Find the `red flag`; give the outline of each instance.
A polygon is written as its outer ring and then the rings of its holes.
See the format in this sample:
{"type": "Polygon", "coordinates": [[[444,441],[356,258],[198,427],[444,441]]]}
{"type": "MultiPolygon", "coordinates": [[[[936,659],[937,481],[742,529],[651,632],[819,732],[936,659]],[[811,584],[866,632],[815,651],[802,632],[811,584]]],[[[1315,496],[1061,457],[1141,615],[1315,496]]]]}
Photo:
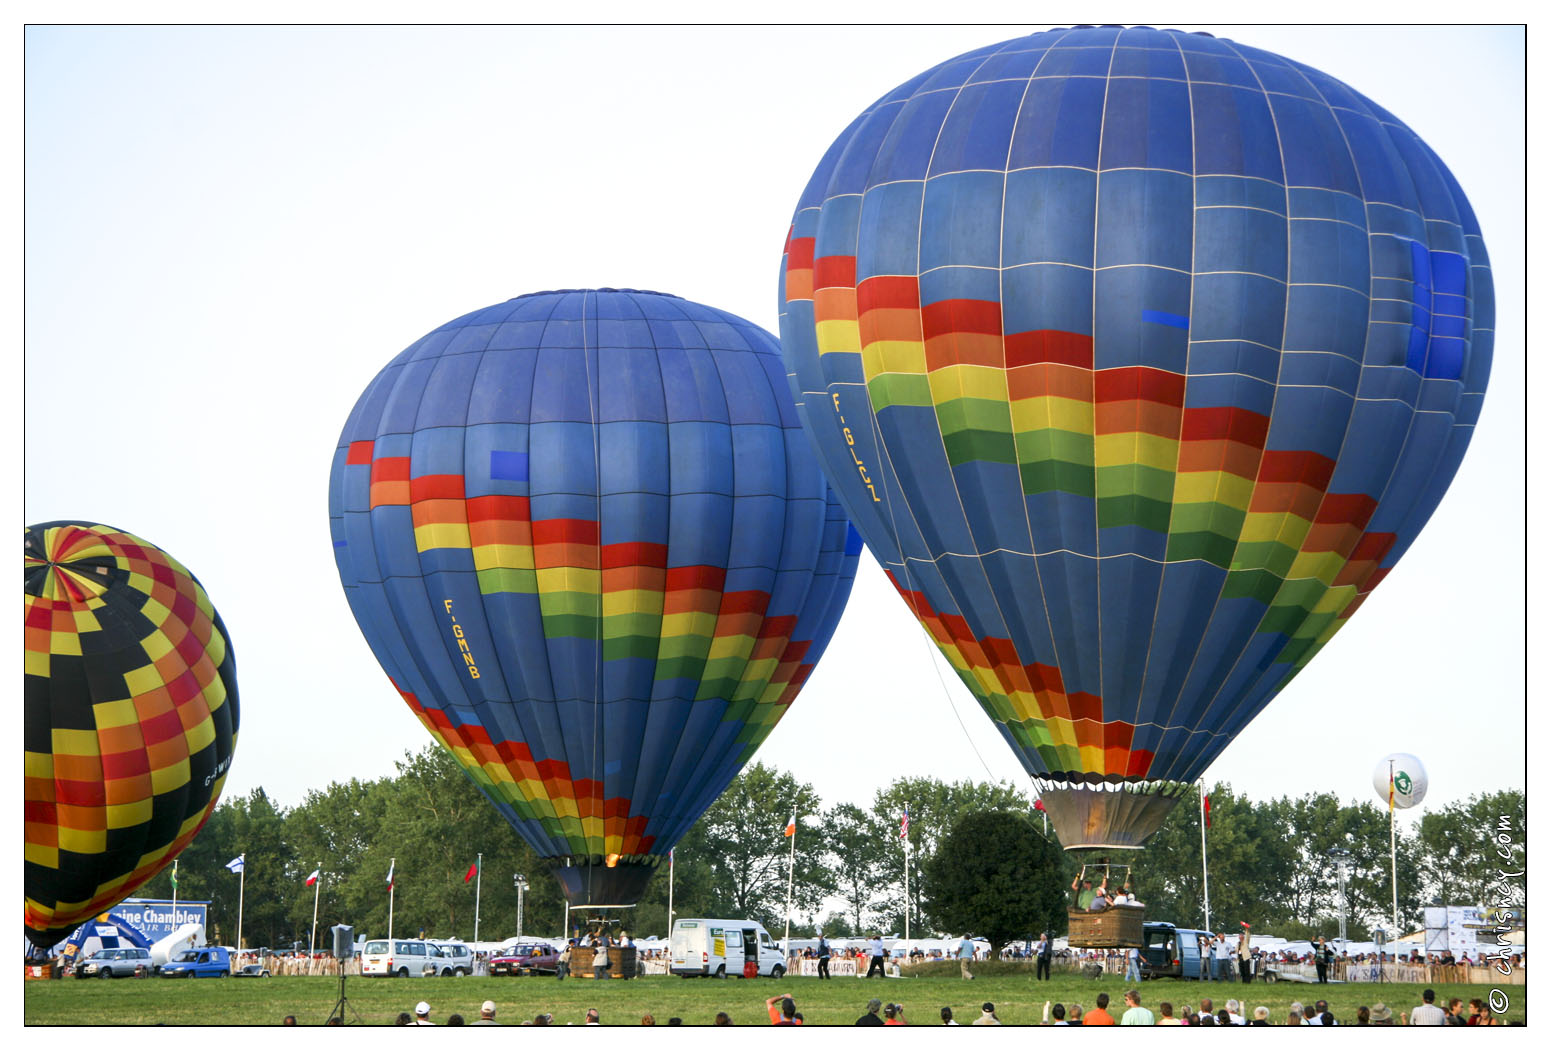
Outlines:
{"type": "Polygon", "coordinates": [[[1209,796],[1202,796],[1202,810],[1204,818],[1205,827],[1209,829],[1211,825],[1210,810],[1211,808],[1209,796]]]}
{"type": "Polygon", "coordinates": [[[1046,809],[1041,798],[1036,801],[1034,806],[1037,811],[1042,812],[1046,812],[1046,809]]]}
{"type": "Polygon", "coordinates": [[[465,883],[469,882],[473,880],[478,871],[478,861],[470,865],[465,876],[465,883]]]}
{"type": "Polygon", "coordinates": [[[319,880],[321,869],[316,869],[305,879],[305,885],[310,886],[314,885],[319,880]]]}
{"type": "Polygon", "coordinates": [[[900,831],[900,838],[903,840],[908,840],[909,820],[908,803],[904,809],[900,831]]]}

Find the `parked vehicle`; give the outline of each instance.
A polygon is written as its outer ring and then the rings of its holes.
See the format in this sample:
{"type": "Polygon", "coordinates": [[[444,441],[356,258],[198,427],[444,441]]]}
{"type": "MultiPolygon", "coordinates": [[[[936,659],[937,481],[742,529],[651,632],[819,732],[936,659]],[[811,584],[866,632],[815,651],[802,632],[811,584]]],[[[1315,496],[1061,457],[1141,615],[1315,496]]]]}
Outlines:
{"type": "Polygon", "coordinates": [[[216,946],[197,949],[189,949],[175,955],[159,970],[163,978],[196,978],[200,977],[227,978],[231,972],[231,958],[229,950],[225,947],[216,946]]]}
{"type": "Polygon", "coordinates": [[[77,978],[99,978],[134,977],[138,973],[150,974],[153,969],[150,953],[146,948],[123,948],[101,949],[76,965],[73,972],[77,978]]]}
{"type": "Polygon", "coordinates": [[[489,975],[494,976],[520,976],[530,974],[554,974],[560,952],[555,946],[541,942],[521,943],[492,957],[489,963],[489,975]]]}
{"type": "Polygon", "coordinates": [[[467,945],[458,941],[434,941],[427,943],[432,963],[438,976],[444,977],[472,975],[473,971],[473,954],[467,945]]]}
{"type": "Polygon", "coordinates": [[[1148,922],[1143,925],[1143,943],[1140,965],[1143,978],[1175,977],[1194,980],[1200,978],[1201,941],[1212,936],[1207,931],[1181,927],[1165,922],[1148,922]]]}
{"type": "Polygon", "coordinates": [[[439,973],[437,965],[441,961],[431,943],[416,939],[381,939],[367,941],[362,953],[362,976],[418,977],[433,976],[439,973]]]}
{"type": "Polygon", "coordinates": [[[728,977],[745,975],[747,964],[754,963],[757,974],[779,979],[786,974],[786,958],[761,923],[749,920],[699,918],[676,920],[670,939],[670,973],[686,977],[695,976],[728,977]]]}
{"type": "Polygon", "coordinates": [[[235,977],[258,977],[267,978],[271,977],[271,971],[259,964],[249,964],[238,969],[234,974],[235,977]]]}

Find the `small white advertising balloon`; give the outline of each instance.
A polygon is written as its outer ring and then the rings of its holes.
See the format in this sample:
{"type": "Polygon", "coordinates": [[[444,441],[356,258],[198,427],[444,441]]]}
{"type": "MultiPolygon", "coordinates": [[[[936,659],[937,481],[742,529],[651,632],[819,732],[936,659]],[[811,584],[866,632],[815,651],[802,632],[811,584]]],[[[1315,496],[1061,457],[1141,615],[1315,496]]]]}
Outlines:
{"type": "Polygon", "coordinates": [[[1392,768],[1394,780],[1394,806],[1398,809],[1408,809],[1421,803],[1426,795],[1428,784],[1428,777],[1424,766],[1416,756],[1405,753],[1392,753],[1380,761],[1373,771],[1373,786],[1387,806],[1390,796],[1390,781],[1392,768]]]}

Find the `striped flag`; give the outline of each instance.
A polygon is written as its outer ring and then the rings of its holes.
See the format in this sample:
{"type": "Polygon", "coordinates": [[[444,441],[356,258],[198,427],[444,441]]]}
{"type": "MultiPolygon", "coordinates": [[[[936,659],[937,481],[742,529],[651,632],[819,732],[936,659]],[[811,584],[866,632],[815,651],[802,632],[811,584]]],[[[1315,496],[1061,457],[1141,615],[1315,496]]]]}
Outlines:
{"type": "Polygon", "coordinates": [[[394,861],[390,861],[390,869],[386,879],[387,884],[390,891],[394,890],[394,871],[396,860],[394,861]]]}
{"type": "Polygon", "coordinates": [[[321,869],[316,869],[306,878],[305,885],[308,886],[312,886],[317,883],[321,873],[321,869]]]}
{"type": "Polygon", "coordinates": [[[784,832],[784,836],[789,837],[794,837],[796,830],[796,825],[795,810],[794,810],[791,818],[784,832]]]}
{"type": "Polygon", "coordinates": [[[904,810],[900,828],[900,838],[903,840],[908,840],[909,820],[908,804],[906,804],[904,810]]]}
{"type": "Polygon", "coordinates": [[[245,869],[245,853],[233,859],[225,865],[233,874],[243,873],[245,869]]]}
{"type": "Polygon", "coordinates": [[[173,868],[171,874],[171,885],[175,892],[178,885],[178,860],[175,859],[173,868]]]}

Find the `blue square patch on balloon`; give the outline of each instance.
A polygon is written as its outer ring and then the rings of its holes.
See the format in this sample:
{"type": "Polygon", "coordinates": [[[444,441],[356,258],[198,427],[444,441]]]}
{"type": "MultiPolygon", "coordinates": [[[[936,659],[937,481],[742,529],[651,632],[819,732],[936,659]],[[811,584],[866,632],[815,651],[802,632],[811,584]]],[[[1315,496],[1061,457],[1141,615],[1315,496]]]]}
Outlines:
{"type": "Polygon", "coordinates": [[[492,450],[490,454],[490,476],[492,480],[527,481],[529,476],[528,469],[528,454],[524,452],[497,450],[492,450]]]}

